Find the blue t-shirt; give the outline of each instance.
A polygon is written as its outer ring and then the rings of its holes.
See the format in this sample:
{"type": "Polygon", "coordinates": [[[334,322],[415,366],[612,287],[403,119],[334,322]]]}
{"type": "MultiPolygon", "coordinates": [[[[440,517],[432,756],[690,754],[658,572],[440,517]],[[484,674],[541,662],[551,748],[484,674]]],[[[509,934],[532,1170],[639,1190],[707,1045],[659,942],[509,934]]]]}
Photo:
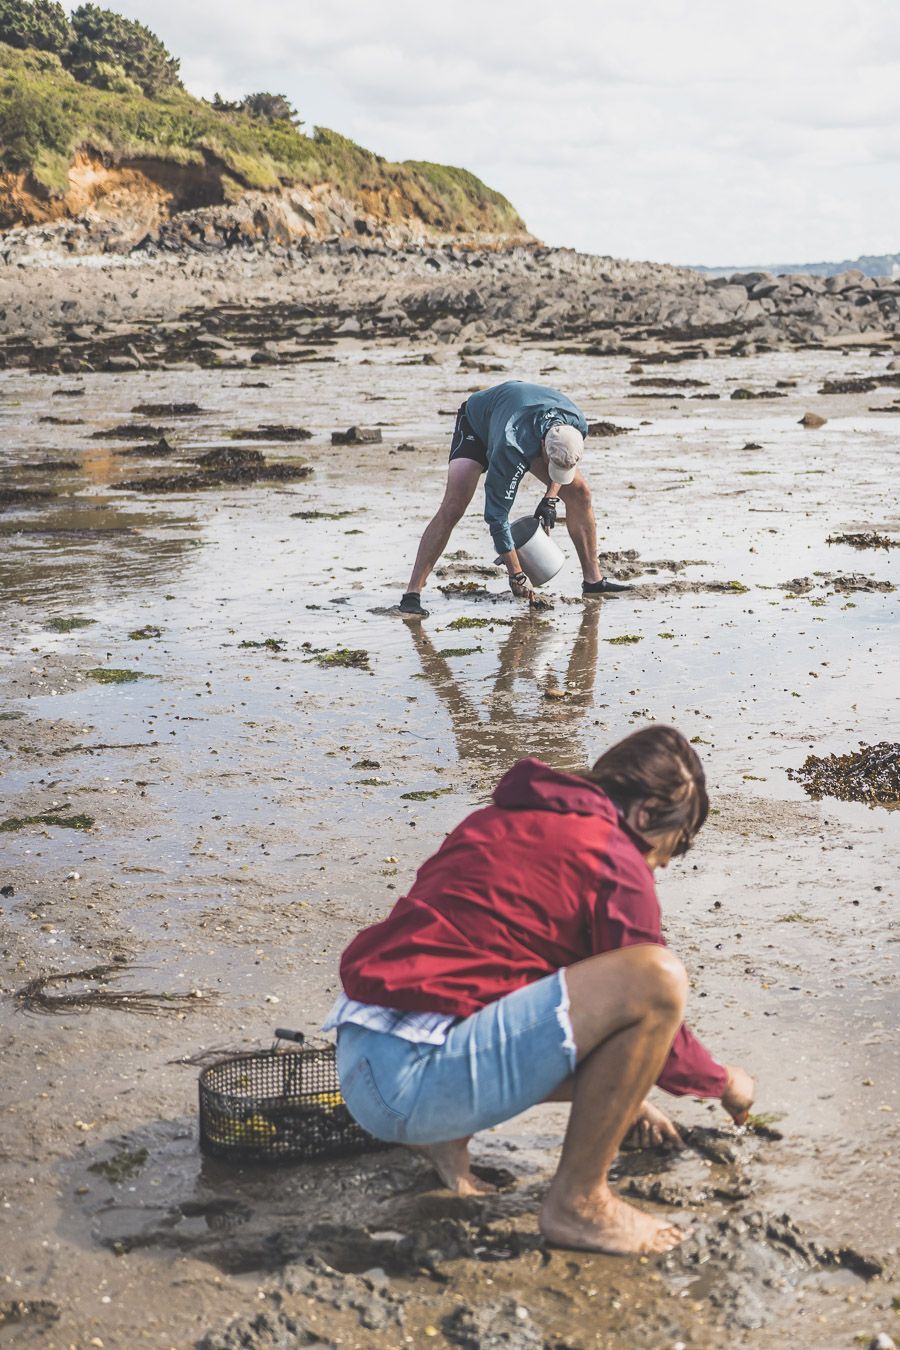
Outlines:
{"type": "Polygon", "coordinates": [[[572,400],[556,389],[520,381],[508,381],[468,396],[466,404],[466,416],[474,432],[486,448],[488,466],[485,481],[485,520],[490,528],[497,554],[509,553],[514,547],[508,518],[521,481],[531,464],[541,453],[542,440],[552,425],[564,423],[574,426],[586,437],[588,430],[585,416],[572,400]]]}

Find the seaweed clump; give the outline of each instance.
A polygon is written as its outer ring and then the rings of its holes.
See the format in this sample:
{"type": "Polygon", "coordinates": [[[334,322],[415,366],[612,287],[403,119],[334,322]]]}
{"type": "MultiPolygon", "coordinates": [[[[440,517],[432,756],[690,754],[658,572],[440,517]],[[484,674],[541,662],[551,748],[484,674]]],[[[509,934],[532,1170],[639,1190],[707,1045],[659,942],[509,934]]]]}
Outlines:
{"type": "Polygon", "coordinates": [[[369,653],[364,649],[351,649],[343,647],[338,647],[332,651],[318,652],[314,653],[314,658],[319,665],[327,668],[334,667],[362,669],[369,670],[369,653]]]}
{"type": "Polygon", "coordinates": [[[0,822],[0,832],[14,832],[29,826],[40,825],[89,831],[95,823],[93,817],[85,813],[78,813],[67,816],[62,815],[58,812],[48,812],[22,817],[10,817],[0,822]]]}
{"type": "Polygon", "coordinates": [[[244,649],[263,649],[275,652],[281,652],[285,650],[287,646],[287,641],[279,638],[269,637],[261,640],[255,640],[245,639],[239,642],[238,647],[244,649]]]}
{"type": "Polygon", "coordinates": [[[34,978],[15,992],[14,998],[19,1007],[32,1012],[56,1013],[76,1009],[103,1007],[148,1014],[195,1003],[200,998],[209,999],[215,995],[204,995],[197,991],[190,993],[155,993],[144,990],[120,990],[108,986],[122,974],[122,967],[118,965],[100,965],[83,970],[67,972],[52,972],[34,978]],[[48,992],[53,986],[78,984],[83,987],[66,989],[57,993],[48,992]]]}
{"type": "Polygon", "coordinates": [[[131,683],[145,679],[153,679],[158,677],[139,671],[117,668],[98,667],[89,669],[85,673],[86,677],[102,684],[120,684],[131,683]]]}
{"type": "Polygon", "coordinates": [[[892,539],[875,531],[837,534],[829,536],[826,540],[826,544],[845,544],[858,549],[883,549],[900,548],[900,540],[892,539]]]}
{"type": "Polygon", "coordinates": [[[823,756],[810,755],[798,769],[788,769],[788,776],[794,781],[800,782],[806,792],[816,800],[826,796],[846,801],[856,801],[888,807],[900,806],[900,743],[881,742],[873,746],[860,745],[860,750],[842,755],[834,754],[823,756]]]}
{"type": "Polygon", "coordinates": [[[44,626],[47,630],[57,633],[63,633],[78,629],[85,628],[93,625],[98,621],[94,619],[79,615],[57,616],[48,620],[44,626]]]}

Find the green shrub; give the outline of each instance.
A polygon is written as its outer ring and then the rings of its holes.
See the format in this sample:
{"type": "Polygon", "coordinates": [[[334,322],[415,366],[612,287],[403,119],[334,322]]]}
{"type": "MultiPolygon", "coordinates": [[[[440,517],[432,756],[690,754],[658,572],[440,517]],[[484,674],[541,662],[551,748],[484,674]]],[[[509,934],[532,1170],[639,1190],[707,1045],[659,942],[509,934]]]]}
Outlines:
{"type": "Polygon", "coordinates": [[[74,38],[66,63],[77,79],[104,89],[117,88],[115,83],[111,84],[109,71],[118,69],[149,97],[169,89],[182,87],[179,75],[180,62],[172,56],[152,31],[136,20],[129,19],[93,4],[83,4],[73,11],[71,20],[74,38]]]}
{"type": "Polygon", "coordinates": [[[0,0],[0,41],[19,48],[34,48],[59,54],[66,53],[72,41],[73,32],[62,6],[54,0],[0,0]]]}
{"type": "Polygon", "coordinates": [[[69,147],[69,127],[62,105],[46,101],[37,90],[26,87],[10,89],[8,97],[0,98],[0,158],[10,168],[17,171],[30,169],[43,152],[64,153],[69,147]]]}

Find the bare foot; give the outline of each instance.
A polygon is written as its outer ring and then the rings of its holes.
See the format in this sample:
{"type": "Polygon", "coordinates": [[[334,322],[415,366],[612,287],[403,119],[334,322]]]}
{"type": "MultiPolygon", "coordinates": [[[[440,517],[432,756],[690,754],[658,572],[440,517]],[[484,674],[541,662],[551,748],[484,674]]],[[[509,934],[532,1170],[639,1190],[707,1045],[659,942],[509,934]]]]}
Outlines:
{"type": "Polygon", "coordinates": [[[426,1158],[437,1172],[446,1187],[460,1196],[482,1195],[494,1193],[496,1187],[476,1177],[471,1170],[468,1148],[469,1137],[432,1145],[422,1145],[410,1146],[411,1151],[426,1158]]]}
{"type": "Polygon", "coordinates": [[[545,1201],[540,1218],[540,1229],[548,1241],[562,1247],[622,1254],[662,1253],[679,1244],[685,1237],[684,1231],[664,1219],[659,1219],[629,1204],[607,1189],[602,1193],[583,1199],[576,1205],[556,1201],[550,1193],[545,1201]]]}

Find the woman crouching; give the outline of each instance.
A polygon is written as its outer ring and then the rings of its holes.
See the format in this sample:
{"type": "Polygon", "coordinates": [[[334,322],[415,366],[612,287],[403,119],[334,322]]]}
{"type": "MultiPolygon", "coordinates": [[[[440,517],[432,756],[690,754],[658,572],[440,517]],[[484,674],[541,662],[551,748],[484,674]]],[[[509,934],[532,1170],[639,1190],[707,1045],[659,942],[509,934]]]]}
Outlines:
{"type": "Polygon", "coordinates": [[[559,773],[532,757],[519,762],[499,781],[490,806],[470,814],[421,868],[410,891],[384,921],[361,932],[342,955],[341,974],[344,991],[325,1026],[338,1028],[337,1063],[345,1101],[358,1122],[380,1139],[417,1148],[429,1157],[445,1184],[464,1194],[483,1189],[469,1169],[468,1138],[548,1099],[573,1102],[558,1167],[542,1207],[540,1226],[547,1240],[563,1246],[623,1253],[665,1251],[683,1239],[682,1230],[625,1202],[609,1189],[608,1169],[629,1130],[643,1143],[681,1143],[674,1125],[644,1098],[655,1083],[671,1094],[716,1097],[737,1121],[752,1105],[753,1081],[744,1070],[718,1063],[683,1023],[688,984],[684,966],[664,945],[653,871],[686,852],[709,812],[704,774],[696,753],[675,729],[656,725],[631,735],[607,751],[584,776],[559,773]]]}

